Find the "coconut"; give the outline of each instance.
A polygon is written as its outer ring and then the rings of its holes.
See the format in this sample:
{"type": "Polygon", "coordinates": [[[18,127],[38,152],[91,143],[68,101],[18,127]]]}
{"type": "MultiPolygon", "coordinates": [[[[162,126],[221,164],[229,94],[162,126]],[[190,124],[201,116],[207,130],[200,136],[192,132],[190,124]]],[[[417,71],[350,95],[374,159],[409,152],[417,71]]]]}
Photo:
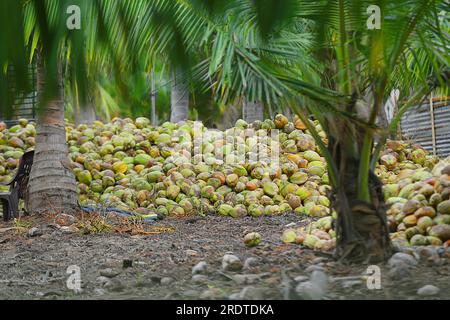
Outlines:
{"type": "Polygon", "coordinates": [[[320,155],[316,152],[311,150],[308,150],[304,152],[303,157],[310,162],[313,161],[321,161],[321,159],[320,155]]]}
{"type": "Polygon", "coordinates": [[[168,198],[172,200],[175,200],[179,194],[181,189],[180,188],[179,186],[175,185],[170,185],[167,189],[166,193],[168,198]]]}
{"type": "Polygon", "coordinates": [[[289,229],[284,231],[281,238],[282,242],[287,243],[291,243],[295,242],[295,241],[297,237],[296,231],[292,229],[289,229]]]}
{"type": "Polygon", "coordinates": [[[433,219],[428,216],[421,216],[417,221],[417,228],[418,226],[421,230],[426,231],[429,227],[433,226],[433,219]]]}
{"type": "Polygon", "coordinates": [[[307,128],[305,124],[303,123],[301,119],[299,119],[296,115],[294,118],[294,125],[296,129],[301,130],[306,130],[307,128]]]}
{"type": "Polygon", "coordinates": [[[248,213],[246,208],[244,205],[238,204],[229,212],[229,215],[234,218],[241,218],[247,215],[247,213],[248,213]]]}
{"type": "Polygon", "coordinates": [[[257,246],[261,241],[261,237],[262,238],[260,234],[256,232],[253,232],[249,233],[244,236],[244,242],[246,246],[251,247],[257,246]]]}
{"type": "Polygon", "coordinates": [[[445,241],[450,240],[450,225],[446,224],[442,224],[438,225],[432,226],[428,233],[431,237],[432,236],[436,237],[445,242],[445,241]]]}
{"type": "Polygon", "coordinates": [[[292,194],[289,194],[287,198],[288,203],[292,209],[295,209],[301,206],[302,205],[300,197],[292,194]]]}
{"type": "Polygon", "coordinates": [[[287,117],[281,114],[277,114],[275,117],[274,122],[276,128],[278,129],[282,129],[287,125],[289,121],[287,117]]]}
{"type": "Polygon", "coordinates": [[[443,214],[450,214],[450,200],[446,200],[441,202],[437,205],[437,209],[438,213],[443,214]]]}
{"type": "Polygon", "coordinates": [[[410,200],[406,202],[403,207],[403,212],[408,215],[413,213],[420,208],[421,204],[419,201],[415,200],[410,200]]]}
{"type": "Polygon", "coordinates": [[[426,157],[426,151],[422,149],[415,149],[411,154],[411,158],[413,162],[418,164],[422,165],[425,163],[426,157]]]}
{"type": "Polygon", "coordinates": [[[254,204],[250,204],[248,208],[248,214],[254,217],[258,217],[264,214],[264,207],[260,205],[254,204]]]}
{"type": "Polygon", "coordinates": [[[92,177],[91,173],[87,170],[80,170],[76,175],[77,178],[80,183],[83,183],[87,185],[90,185],[92,181],[92,177]]]}
{"type": "Polygon", "coordinates": [[[415,246],[419,246],[428,245],[428,242],[427,237],[424,236],[420,234],[417,234],[413,236],[412,237],[410,240],[411,245],[415,246]]]}
{"type": "Polygon", "coordinates": [[[273,197],[278,194],[279,190],[278,186],[275,183],[271,182],[266,182],[262,185],[265,194],[271,197],[273,197]]]}
{"type": "Polygon", "coordinates": [[[450,215],[444,215],[440,214],[434,218],[434,223],[437,224],[450,224],[450,215]]]}
{"type": "Polygon", "coordinates": [[[313,217],[324,217],[328,215],[329,213],[329,209],[326,207],[322,205],[313,205],[309,210],[307,213],[309,215],[313,217]]]}
{"type": "Polygon", "coordinates": [[[417,217],[413,215],[408,215],[402,220],[404,225],[407,227],[411,227],[416,225],[418,221],[417,217]]]}
{"type": "Polygon", "coordinates": [[[128,167],[126,163],[122,161],[117,161],[119,162],[115,162],[112,166],[113,171],[116,173],[126,173],[128,171],[128,167]]]}
{"type": "Polygon", "coordinates": [[[150,155],[146,154],[139,154],[134,157],[134,162],[135,164],[146,165],[152,160],[152,157],[150,155]]]}
{"type": "Polygon", "coordinates": [[[304,184],[307,180],[308,179],[308,175],[306,172],[302,172],[300,171],[291,175],[290,180],[289,178],[290,182],[291,182],[295,184],[300,185],[304,184]]]}
{"type": "Polygon", "coordinates": [[[387,169],[392,170],[396,168],[397,164],[397,159],[394,155],[390,154],[385,154],[387,155],[383,155],[380,159],[380,163],[386,167],[387,169]]]}
{"type": "Polygon", "coordinates": [[[436,212],[433,207],[429,206],[425,206],[418,209],[414,212],[414,215],[419,218],[424,216],[428,216],[428,217],[432,218],[436,216],[436,212]]]}
{"type": "Polygon", "coordinates": [[[405,230],[405,234],[407,238],[407,239],[411,239],[414,235],[419,234],[421,234],[423,232],[418,226],[415,226],[408,228],[405,230]]]}
{"type": "Polygon", "coordinates": [[[385,199],[386,200],[391,197],[396,197],[398,194],[400,190],[400,188],[398,184],[388,184],[383,186],[383,191],[385,199]]]}
{"type": "Polygon", "coordinates": [[[312,249],[314,249],[315,245],[320,239],[316,236],[311,234],[307,234],[304,239],[302,244],[306,247],[312,249]]]}

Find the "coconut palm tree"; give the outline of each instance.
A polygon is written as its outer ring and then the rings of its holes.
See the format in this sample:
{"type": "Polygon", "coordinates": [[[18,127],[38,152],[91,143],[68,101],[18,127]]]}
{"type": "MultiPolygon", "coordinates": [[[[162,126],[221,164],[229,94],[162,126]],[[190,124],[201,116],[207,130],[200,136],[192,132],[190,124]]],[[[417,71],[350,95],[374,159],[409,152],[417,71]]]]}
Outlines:
{"type": "MultiPolygon", "coordinates": [[[[443,80],[442,73],[449,65],[449,57],[435,52],[424,39],[432,40],[435,48],[448,48],[448,23],[438,17],[442,3],[431,1],[414,1],[376,2],[382,11],[380,31],[367,29],[367,8],[374,3],[366,1],[299,2],[298,17],[309,20],[318,37],[318,59],[324,61],[324,76],[318,79],[320,87],[334,91],[338,96],[333,105],[342,115],[336,118],[321,102],[308,104],[305,108],[317,118],[328,135],[328,147],[317,139],[327,160],[333,189],[333,205],[338,214],[337,225],[337,256],[348,261],[379,260],[388,257],[392,251],[386,222],[385,207],[381,191],[381,185],[373,170],[386,137],[399,120],[401,111],[391,123],[391,129],[377,126],[377,118],[392,89],[400,88],[402,109],[406,109],[433,89],[437,83],[448,86],[443,80]],[[359,103],[368,95],[373,98],[364,104],[359,103]],[[420,63],[423,68],[419,73],[415,67],[420,63]],[[404,95],[411,92],[412,87],[416,91],[409,97],[404,95]],[[376,136],[382,137],[374,148],[376,136]]],[[[317,133],[300,111],[296,108],[312,134],[318,138],[317,133]]]]}
{"type": "MultiPolygon", "coordinates": [[[[273,89],[274,97],[267,98],[269,90],[256,90],[252,93],[266,102],[282,101],[289,104],[301,118],[316,141],[328,163],[328,172],[333,189],[332,200],[334,209],[338,212],[336,257],[349,261],[382,260],[389,256],[392,251],[386,219],[384,200],[381,191],[381,184],[374,172],[374,168],[387,136],[392,132],[404,111],[424,97],[437,86],[448,87],[449,55],[444,53],[449,47],[449,20],[444,1],[364,1],[360,0],[314,1],[287,0],[282,2],[267,0],[260,3],[236,0],[203,3],[203,8],[216,17],[217,21],[224,17],[245,17],[244,22],[235,19],[225,25],[231,35],[246,23],[260,30],[265,41],[258,42],[260,49],[266,43],[275,43],[295,38],[295,29],[304,41],[312,41],[315,45],[306,47],[307,68],[294,64],[286,68],[288,59],[282,59],[285,68],[281,68],[273,63],[280,60],[261,61],[261,56],[253,64],[264,78],[263,85],[273,89]],[[400,89],[400,109],[388,128],[379,127],[376,121],[392,89],[400,89]],[[380,8],[381,29],[368,29],[367,22],[374,3],[380,8]],[[307,117],[311,113],[320,123],[327,135],[327,145],[307,117]],[[288,38],[282,34],[290,30],[288,38]]],[[[230,66],[239,64],[230,62],[230,54],[218,55],[216,50],[212,50],[211,61],[221,61],[220,67],[216,78],[212,77],[211,67],[203,72],[215,80],[223,99],[228,99],[248,87],[255,87],[260,83],[249,75],[242,78],[244,82],[237,81],[236,72],[230,66]]],[[[276,51],[281,56],[287,56],[288,52],[276,51]]],[[[235,35],[229,43],[235,45],[235,35]]],[[[201,7],[200,1],[191,1],[201,7]]]]}
{"type": "Polygon", "coordinates": [[[46,76],[44,63],[43,59],[38,56],[37,79],[38,101],[44,105],[43,109],[39,113],[37,118],[36,139],[36,145],[34,159],[29,181],[29,187],[28,210],[33,213],[48,212],[59,212],[74,213],[77,208],[77,201],[76,182],[68,160],[68,148],[66,142],[66,136],[64,114],[64,100],[63,95],[61,70],[58,67],[58,87],[50,99],[46,100],[44,95],[46,84],[46,76]]]}
{"type": "MultiPolygon", "coordinates": [[[[68,75],[73,78],[82,97],[86,96],[87,79],[86,66],[90,61],[86,57],[91,57],[94,50],[103,53],[93,56],[97,59],[105,58],[107,50],[118,54],[123,46],[112,46],[112,41],[123,42],[124,33],[111,33],[118,30],[92,33],[93,29],[104,28],[105,21],[118,20],[117,7],[110,3],[79,1],[87,31],[78,33],[69,31],[66,26],[66,8],[74,2],[68,1],[6,1],[8,8],[2,8],[2,14],[8,12],[5,18],[15,34],[6,40],[2,50],[5,54],[0,54],[0,64],[5,65],[12,65],[17,72],[18,88],[25,91],[29,88],[23,68],[33,58],[37,59],[38,112],[35,156],[29,182],[29,194],[27,206],[32,213],[45,212],[59,212],[74,213],[78,206],[75,178],[69,162],[64,119],[65,109],[63,90],[63,78],[64,66],[71,65],[72,72],[68,75]],[[114,41],[110,35],[115,34],[114,41]],[[96,44],[95,50],[92,43],[96,44]],[[14,57],[11,53],[18,55],[14,57]]],[[[4,85],[4,73],[0,81],[4,85]]]]}

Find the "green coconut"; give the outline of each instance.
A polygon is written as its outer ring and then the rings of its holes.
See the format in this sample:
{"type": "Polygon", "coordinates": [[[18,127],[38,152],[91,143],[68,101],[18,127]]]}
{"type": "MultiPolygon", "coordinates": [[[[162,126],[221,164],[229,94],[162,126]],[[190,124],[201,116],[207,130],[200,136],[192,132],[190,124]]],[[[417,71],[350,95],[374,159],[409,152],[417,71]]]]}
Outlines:
{"type": "Polygon", "coordinates": [[[411,158],[414,163],[422,165],[425,163],[426,158],[426,154],[425,150],[421,149],[415,149],[411,154],[411,158]]]}
{"type": "Polygon", "coordinates": [[[446,200],[441,202],[437,205],[437,209],[438,213],[443,214],[450,214],[450,200],[446,200]]]}
{"type": "Polygon", "coordinates": [[[421,234],[423,232],[418,226],[414,226],[409,228],[408,227],[405,231],[405,234],[407,238],[407,239],[411,239],[414,235],[421,234]]]}
{"type": "Polygon", "coordinates": [[[389,198],[398,196],[400,189],[399,185],[397,184],[387,184],[383,186],[383,191],[385,199],[386,200],[389,198]]]}
{"type": "Polygon", "coordinates": [[[168,198],[172,200],[175,200],[179,194],[181,189],[180,188],[179,186],[175,185],[171,185],[167,188],[166,193],[168,198]]]}
{"type": "Polygon", "coordinates": [[[289,178],[290,182],[291,182],[295,184],[300,185],[304,184],[307,180],[308,179],[308,175],[306,172],[302,172],[300,171],[295,173],[289,178]]]}
{"type": "Polygon", "coordinates": [[[307,234],[304,239],[303,241],[303,245],[308,248],[313,249],[314,249],[315,245],[320,239],[316,236],[311,234],[307,234]]]}
{"type": "Polygon", "coordinates": [[[150,183],[155,183],[161,181],[161,180],[164,176],[164,173],[159,171],[151,171],[153,172],[149,172],[146,176],[147,181],[150,183]]]}
{"type": "Polygon", "coordinates": [[[247,247],[252,247],[256,246],[260,244],[262,238],[260,234],[256,232],[250,232],[244,236],[244,242],[247,247]]]}
{"type": "Polygon", "coordinates": [[[427,237],[424,236],[420,234],[415,234],[417,235],[412,236],[410,240],[410,242],[412,246],[421,246],[428,245],[428,242],[427,237]]]}
{"type": "Polygon", "coordinates": [[[116,173],[123,173],[123,174],[127,172],[128,171],[128,167],[126,163],[122,161],[117,161],[119,162],[115,162],[112,166],[113,171],[116,173]]]}
{"type": "Polygon", "coordinates": [[[263,215],[264,213],[264,207],[260,205],[256,204],[250,204],[248,208],[248,214],[254,217],[259,217],[263,215]]]}
{"type": "Polygon", "coordinates": [[[79,171],[76,175],[77,180],[81,183],[83,183],[87,185],[90,185],[92,181],[92,177],[91,173],[87,170],[81,170],[83,171],[79,171]]]}
{"type": "Polygon", "coordinates": [[[223,204],[219,206],[218,211],[219,214],[224,216],[228,216],[233,209],[233,207],[227,204],[223,204]]]}
{"type": "Polygon", "coordinates": [[[283,232],[281,237],[281,241],[285,243],[293,243],[295,242],[297,237],[297,233],[292,229],[288,229],[283,232]]]}
{"type": "Polygon", "coordinates": [[[271,197],[273,197],[278,194],[279,190],[278,186],[275,183],[271,182],[266,182],[264,183],[263,184],[263,189],[265,194],[271,197]]]}
{"type": "Polygon", "coordinates": [[[151,161],[152,159],[153,158],[149,155],[145,154],[139,154],[134,157],[134,163],[137,164],[145,165],[151,161]]]}
{"type": "Polygon", "coordinates": [[[428,216],[421,216],[417,221],[417,226],[422,230],[426,231],[429,227],[433,226],[434,223],[432,218],[428,216]]]}
{"type": "Polygon", "coordinates": [[[443,243],[443,241],[437,237],[433,236],[426,236],[427,242],[430,245],[437,246],[441,246],[443,243]]]}
{"type": "Polygon", "coordinates": [[[450,226],[450,215],[443,215],[441,214],[437,216],[433,220],[435,224],[449,224],[450,226]]]}

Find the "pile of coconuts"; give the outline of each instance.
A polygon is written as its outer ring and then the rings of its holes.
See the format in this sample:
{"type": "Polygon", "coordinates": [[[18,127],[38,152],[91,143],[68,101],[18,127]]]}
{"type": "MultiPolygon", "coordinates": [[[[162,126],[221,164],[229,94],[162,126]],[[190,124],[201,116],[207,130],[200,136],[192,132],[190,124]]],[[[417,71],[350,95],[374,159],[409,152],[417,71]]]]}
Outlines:
{"type": "Polygon", "coordinates": [[[403,245],[421,246],[426,245],[450,245],[450,165],[448,165],[439,170],[433,170],[435,176],[428,172],[429,176],[427,178],[421,171],[420,174],[423,179],[418,179],[417,173],[404,171],[398,178],[396,183],[387,184],[383,187],[386,200],[390,205],[388,212],[388,218],[392,240],[403,245]]]}
{"type": "MultiPolygon", "coordinates": [[[[65,124],[69,155],[76,180],[80,204],[114,207],[141,215],[181,216],[215,214],[235,218],[247,216],[260,217],[268,215],[295,214],[315,220],[304,228],[286,230],[282,237],[284,242],[299,243],[311,248],[327,250],[334,246],[335,234],[332,227],[335,216],[327,196],[330,189],[326,163],[306,125],[297,117],[290,119],[278,113],[273,120],[256,121],[250,124],[240,119],[235,126],[224,131],[209,129],[199,122],[187,121],[175,124],[166,122],[159,126],[152,126],[148,118],[125,119],[115,118],[107,123],[96,121],[90,125],[65,124]]],[[[447,170],[438,176],[432,174],[432,169],[439,160],[419,146],[407,142],[391,140],[387,142],[376,168],[376,174],[385,185],[384,190],[393,240],[415,245],[441,244],[447,241],[445,228],[449,227],[450,205],[446,205],[450,194],[446,180],[447,170]]],[[[33,123],[20,119],[17,125],[8,127],[0,121],[0,181],[5,182],[11,179],[23,153],[34,148],[36,131],[33,123]]],[[[308,120],[326,144],[326,135],[317,121],[308,120]]]]}
{"type": "MultiPolygon", "coordinates": [[[[8,128],[4,122],[0,122],[0,182],[9,182],[14,175],[17,167],[22,156],[26,151],[33,150],[35,145],[35,138],[36,132],[34,124],[30,123],[25,119],[20,119],[17,124],[8,128]]],[[[6,189],[1,190],[8,190],[7,186],[6,189]]]]}
{"type": "MultiPolygon", "coordinates": [[[[138,118],[134,122],[129,119],[116,119],[106,124],[97,122],[90,126],[68,127],[68,143],[70,147],[70,156],[74,164],[74,172],[77,178],[81,202],[88,204],[100,203],[144,214],[152,213],[177,216],[214,213],[235,218],[247,216],[277,215],[290,212],[321,217],[330,214],[329,203],[326,193],[329,188],[325,161],[320,155],[313,139],[299,119],[290,123],[286,117],[279,115],[273,121],[255,122],[250,125],[239,119],[234,127],[225,131],[209,130],[200,123],[191,121],[175,124],[167,122],[157,127],[151,127],[148,118],[138,118]]],[[[323,132],[317,123],[313,123],[317,129],[323,132]]]]}
{"type": "MultiPolygon", "coordinates": [[[[80,203],[84,205],[102,205],[135,212],[143,215],[152,214],[181,216],[212,213],[231,217],[277,215],[289,212],[301,215],[326,216],[330,214],[329,201],[326,195],[329,189],[326,164],[319,152],[313,139],[302,122],[296,118],[292,123],[284,115],[277,115],[275,119],[249,124],[239,119],[234,127],[225,131],[209,130],[198,122],[188,121],[176,124],[168,122],[156,127],[151,126],[147,118],[140,117],[135,120],[114,118],[110,123],[95,122],[91,125],[75,126],[67,122],[66,129],[69,155],[77,182],[80,203]]],[[[13,175],[19,159],[24,152],[34,147],[35,128],[25,120],[20,120],[18,125],[8,128],[2,123],[0,127],[0,181],[8,181],[13,175]]],[[[326,140],[325,135],[318,122],[311,122],[326,140]]]]}
{"type": "MultiPolygon", "coordinates": [[[[423,149],[416,145],[412,145],[401,141],[388,141],[385,149],[380,158],[376,171],[377,175],[383,183],[383,193],[388,208],[387,217],[393,243],[399,246],[450,246],[450,158],[439,161],[438,157],[431,156],[423,149]]],[[[288,243],[297,243],[316,250],[332,250],[335,246],[335,232],[332,227],[337,215],[333,211],[331,216],[322,218],[312,222],[301,228],[285,230],[282,236],[282,241],[288,243]]]]}

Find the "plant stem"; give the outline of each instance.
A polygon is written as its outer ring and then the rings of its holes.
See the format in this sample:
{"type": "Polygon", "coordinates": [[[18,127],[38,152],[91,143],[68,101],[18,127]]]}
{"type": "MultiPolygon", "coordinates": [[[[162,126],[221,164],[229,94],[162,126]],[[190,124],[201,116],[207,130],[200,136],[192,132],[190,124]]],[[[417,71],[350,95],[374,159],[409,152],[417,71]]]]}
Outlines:
{"type": "Polygon", "coordinates": [[[344,0],[339,0],[339,44],[340,55],[339,59],[339,64],[340,70],[343,74],[340,81],[340,87],[343,88],[343,92],[347,95],[351,95],[351,89],[349,61],[349,52],[347,40],[345,21],[345,13],[344,0]]]}

